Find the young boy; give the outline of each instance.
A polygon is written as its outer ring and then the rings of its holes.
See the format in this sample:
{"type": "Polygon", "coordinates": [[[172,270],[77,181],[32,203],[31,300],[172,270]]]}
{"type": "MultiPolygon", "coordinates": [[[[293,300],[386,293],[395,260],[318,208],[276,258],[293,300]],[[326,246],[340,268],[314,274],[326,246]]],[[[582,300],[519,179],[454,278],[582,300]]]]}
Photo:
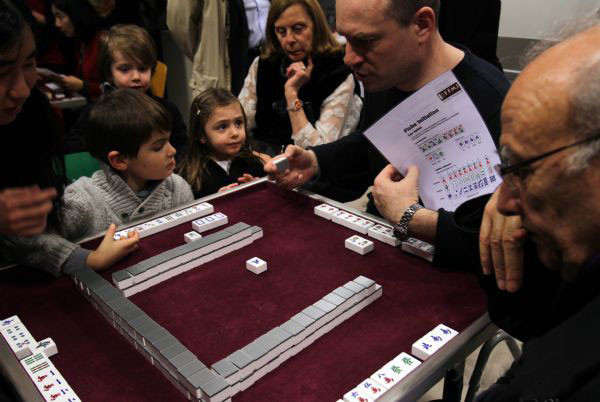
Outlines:
{"type": "MultiPolygon", "coordinates": [[[[177,151],[176,157],[178,161],[184,156],[187,145],[187,129],[183,118],[176,105],[165,99],[152,95],[150,91],[151,78],[157,63],[157,57],[155,47],[151,37],[145,29],[135,25],[114,25],[103,40],[99,58],[99,64],[101,76],[104,83],[103,88],[105,94],[115,89],[131,88],[146,94],[166,108],[172,119],[171,143],[177,151]]],[[[78,120],[68,133],[64,147],[66,153],[88,151],[88,146],[84,140],[90,107],[82,111],[78,120]]]]}
{"type": "Polygon", "coordinates": [[[91,153],[100,160],[102,169],[94,173],[91,178],[82,177],[65,189],[62,207],[59,214],[59,228],[34,237],[7,237],[3,239],[4,257],[13,261],[45,270],[55,275],[69,274],[86,264],[94,270],[106,269],[136,248],[140,237],[135,233],[126,239],[114,241],[115,225],[147,217],[192,201],[193,197],[190,186],[179,176],[172,173],[175,167],[175,151],[168,141],[171,128],[170,116],[161,105],[142,93],[131,89],[122,89],[105,96],[90,111],[89,139],[91,153]],[[92,251],[84,249],[72,242],[108,229],[107,233],[98,248],[92,251]]]}
{"type": "Polygon", "coordinates": [[[175,150],[169,142],[171,127],[170,114],[157,102],[140,92],[132,89],[119,89],[103,97],[90,111],[87,137],[90,153],[101,162],[101,169],[93,174],[91,178],[82,177],[65,189],[62,215],[62,231],[67,240],[79,239],[110,228],[98,249],[91,252],[79,248],[75,249],[66,262],[67,272],[73,263],[79,263],[84,257],[88,266],[97,269],[107,268],[136,248],[139,237],[135,234],[129,238],[117,241],[113,240],[115,225],[151,216],[161,211],[193,201],[192,189],[181,177],[173,173],[175,166],[175,150]]]}

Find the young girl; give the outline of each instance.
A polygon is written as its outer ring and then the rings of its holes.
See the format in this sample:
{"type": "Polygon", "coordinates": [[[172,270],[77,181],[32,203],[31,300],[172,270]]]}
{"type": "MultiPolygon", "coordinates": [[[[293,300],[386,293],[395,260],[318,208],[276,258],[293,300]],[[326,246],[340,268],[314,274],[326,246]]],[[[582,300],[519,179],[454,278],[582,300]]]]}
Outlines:
{"type": "Polygon", "coordinates": [[[199,94],[192,103],[190,114],[190,129],[188,151],[179,170],[180,174],[189,182],[196,198],[234,187],[241,183],[245,183],[257,177],[264,176],[263,165],[270,157],[254,152],[248,142],[246,134],[246,117],[239,101],[232,93],[226,90],[217,88],[210,88],[199,94]]]}
{"type": "MultiPolygon", "coordinates": [[[[104,89],[105,93],[114,89],[131,88],[146,94],[166,108],[169,112],[173,121],[170,142],[177,151],[175,160],[179,161],[184,156],[188,141],[186,124],[176,105],[165,99],[152,95],[150,91],[151,76],[157,63],[156,50],[152,39],[146,30],[136,25],[116,25],[111,28],[103,41],[99,59],[101,77],[105,82],[104,89]]],[[[65,153],[88,151],[84,138],[88,116],[90,107],[82,112],[80,117],[67,136],[65,147],[65,153]]]]}

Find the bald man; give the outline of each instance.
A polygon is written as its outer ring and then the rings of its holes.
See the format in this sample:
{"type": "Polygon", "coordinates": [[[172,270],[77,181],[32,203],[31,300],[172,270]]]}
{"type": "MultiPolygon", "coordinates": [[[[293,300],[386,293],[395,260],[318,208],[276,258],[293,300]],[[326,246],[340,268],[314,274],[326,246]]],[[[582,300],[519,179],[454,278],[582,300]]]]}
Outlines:
{"type": "Polygon", "coordinates": [[[500,153],[502,162],[497,169],[504,179],[492,202],[503,215],[520,217],[522,230],[528,233],[544,270],[535,265],[525,265],[522,289],[514,294],[491,292],[492,315],[515,324],[504,328],[510,332],[515,328],[525,340],[522,358],[491,389],[479,396],[478,401],[597,401],[600,395],[600,268],[600,129],[600,21],[595,16],[588,24],[592,26],[547,50],[532,61],[513,84],[503,105],[501,119],[502,128],[500,153]]]}

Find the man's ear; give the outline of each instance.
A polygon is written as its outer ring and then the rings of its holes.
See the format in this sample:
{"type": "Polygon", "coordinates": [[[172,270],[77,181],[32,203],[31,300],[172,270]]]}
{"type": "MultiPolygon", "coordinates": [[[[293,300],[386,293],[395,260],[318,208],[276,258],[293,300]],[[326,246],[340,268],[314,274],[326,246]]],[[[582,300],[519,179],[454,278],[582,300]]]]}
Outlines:
{"type": "Polygon", "coordinates": [[[123,156],[120,152],[116,151],[110,151],[107,157],[109,165],[113,168],[118,171],[125,171],[128,167],[129,162],[129,158],[123,156]]]}
{"type": "Polygon", "coordinates": [[[436,24],[436,15],[432,8],[428,7],[423,7],[416,12],[411,21],[416,30],[419,42],[427,42],[432,34],[434,34],[437,28],[436,24]]]}

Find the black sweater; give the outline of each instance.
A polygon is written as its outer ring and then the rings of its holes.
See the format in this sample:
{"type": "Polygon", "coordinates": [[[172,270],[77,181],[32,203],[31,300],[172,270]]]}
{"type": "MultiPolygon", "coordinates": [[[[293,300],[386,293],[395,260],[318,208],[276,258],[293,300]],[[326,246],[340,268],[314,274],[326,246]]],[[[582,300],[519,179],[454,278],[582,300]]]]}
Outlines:
{"type": "MultiPolygon", "coordinates": [[[[287,103],[284,92],[284,87],[287,80],[284,74],[290,61],[286,59],[277,58],[273,60],[259,60],[256,87],[257,93],[255,138],[273,146],[276,150],[282,145],[292,144],[292,128],[287,109],[287,103]]],[[[297,97],[304,102],[304,111],[309,122],[314,125],[319,119],[323,101],[329,96],[347,79],[351,72],[343,63],[343,53],[331,56],[314,57],[310,81],[301,87],[297,97]]]]}
{"type": "MultiPolygon", "coordinates": [[[[362,132],[357,132],[331,143],[312,148],[317,155],[322,179],[331,181],[353,173],[357,176],[356,185],[364,192],[388,162],[367,139],[362,132]]],[[[474,55],[466,49],[462,49],[465,53],[463,60],[452,70],[474,103],[487,126],[495,143],[498,144],[500,133],[500,115],[501,105],[510,83],[497,68],[474,55]]],[[[470,264],[478,264],[478,247],[472,248],[473,233],[465,230],[454,223],[453,214],[440,208],[436,232],[436,252],[433,264],[465,268],[465,257],[470,264]]],[[[364,130],[413,93],[391,89],[380,93],[366,93],[361,126],[364,130]]],[[[480,223],[485,203],[489,197],[485,196],[466,213],[471,215],[472,219],[480,223]]],[[[378,214],[371,201],[368,212],[378,214]]]]}
{"type": "Polygon", "coordinates": [[[523,284],[517,293],[509,293],[497,289],[493,276],[482,278],[482,284],[488,295],[488,310],[493,323],[524,342],[522,357],[487,391],[479,396],[479,401],[491,402],[504,401],[596,401],[600,393],[600,347],[597,341],[600,330],[600,253],[596,253],[581,269],[577,278],[571,282],[562,281],[558,272],[548,270],[537,261],[535,251],[527,247],[523,284]]]}
{"type": "Polygon", "coordinates": [[[262,163],[256,159],[250,158],[235,157],[232,162],[228,173],[213,160],[209,160],[202,174],[202,187],[200,191],[194,191],[194,197],[198,198],[215,193],[222,187],[237,182],[237,179],[247,173],[255,177],[261,177],[265,175],[262,163]]]}

